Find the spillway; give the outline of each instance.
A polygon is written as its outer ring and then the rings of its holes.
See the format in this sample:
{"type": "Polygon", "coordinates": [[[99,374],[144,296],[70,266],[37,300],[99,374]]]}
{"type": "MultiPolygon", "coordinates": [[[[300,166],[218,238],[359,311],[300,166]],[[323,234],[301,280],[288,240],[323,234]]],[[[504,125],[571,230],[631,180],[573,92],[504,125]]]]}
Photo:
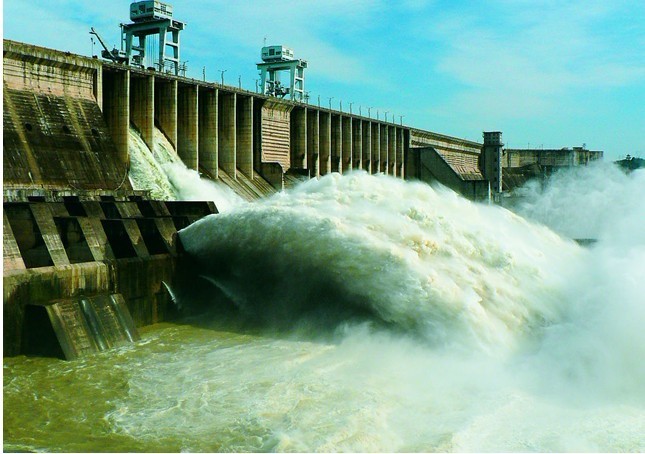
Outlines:
{"type": "Polygon", "coordinates": [[[159,200],[206,200],[214,202],[220,212],[225,211],[239,204],[245,203],[243,199],[220,181],[214,181],[202,178],[197,171],[189,169],[182,161],[172,145],[162,132],[158,128],[154,128],[153,135],[153,150],[149,148],[135,129],[131,127],[129,133],[129,137],[131,153],[131,166],[129,177],[135,189],[149,191],[153,198],[159,200]]]}

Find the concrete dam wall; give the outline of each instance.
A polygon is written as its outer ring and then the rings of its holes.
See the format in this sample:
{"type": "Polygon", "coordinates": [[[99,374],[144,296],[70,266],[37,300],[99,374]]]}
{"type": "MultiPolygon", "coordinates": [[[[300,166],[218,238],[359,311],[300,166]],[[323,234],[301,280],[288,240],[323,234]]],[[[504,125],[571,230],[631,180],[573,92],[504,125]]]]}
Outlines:
{"type": "Polygon", "coordinates": [[[188,167],[217,180],[221,169],[235,181],[241,171],[251,181],[257,176],[269,182],[278,190],[284,186],[284,176],[289,172],[313,178],[332,172],[342,172],[357,169],[405,178],[406,155],[411,148],[433,147],[446,160],[457,175],[479,173],[478,162],[482,144],[353,114],[275,98],[219,84],[129,67],[16,42],[4,40],[5,146],[14,150],[10,158],[5,158],[5,168],[10,170],[5,178],[5,186],[42,185],[39,161],[47,162],[51,148],[42,148],[43,141],[55,141],[57,160],[76,164],[77,168],[67,167],[48,177],[64,188],[66,182],[60,175],[68,175],[69,186],[77,189],[88,188],[89,183],[78,184],[83,175],[98,188],[118,189],[127,184],[125,175],[129,160],[128,128],[133,124],[151,148],[155,126],[162,130],[188,167]]]}
{"type": "Polygon", "coordinates": [[[16,189],[79,190],[83,191],[131,189],[127,180],[127,156],[118,154],[119,150],[102,116],[99,102],[102,88],[100,62],[80,57],[52,54],[40,48],[5,41],[3,61],[3,132],[3,165],[4,169],[3,190],[16,189]]]}
{"type": "MultiPolygon", "coordinates": [[[[262,165],[280,165],[284,173],[291,169],[307,170],[310,177],[351,169],[366,169],[373,173],[382,172],[402,177],[404,153],[409,141],[409,128],[345,113],[264,96],[227,86],[151,71],[137,69],[5,40],[4,59],[5,93],[9,94],[5,107],[5,125],[9,126],[15,150],[31,149],[39,144],[38,137],[47,134],[63,149],[78,148],[99,152],[99,143],[107,142],[101,152],[113,155],[122,162],[128,162],[128,128],[132,122],[148,145],[152,146],[152,132],[156,124],[176,148],[185,164],[195,170],[201,169],[216,178],[220,168],[234,177],[237,169],[253,180],[256,172],[262,175],[262,165]],[[52,130],[42,131],[35,119],[42,114],[52,130]],[[79,143],[74,148],[65,134],[77,139],[79,143]],[[105,121],[93,122],[100,110],[105,121]],[[360,137],[356,141],[352,137],[356,130],[360,137]],[[27,123],[33,128],[25,131],[27,123]],[[365,163],[360,157],[368,157],[365,163]]],[[[41,158],[43,150],[37,148],[32,154],[41,158]]],[[[33,182],[23,178],[15,183],[29,184],[33,182]]]]}
{"type": "Polygon", "coordinates": [[[134,190],[128,174],[131,163],[129,132],[133,126],[152,150],[155,130],[160,129],[187,167],[200,172],[202,176],[222,182],[247,201],[265,197],[302,179],[358,169],[407,179],[409,148],[434,146],[449,164],[443,171],[458,174],[457,165],[469,166],[476,157],[478,144],[356,115],[269,97],[227,86],[146,70],[141,70],[4,39],[3,60],[3,131],[4,355],[45,354],[74,358],[137,338],[136,328],[168,319],[177,313],[167,288],[176,280],[182,252],[175,233],[201,217],[218,211],[213,202],[179,202],[152,200],[148,191],[134,190]]]}

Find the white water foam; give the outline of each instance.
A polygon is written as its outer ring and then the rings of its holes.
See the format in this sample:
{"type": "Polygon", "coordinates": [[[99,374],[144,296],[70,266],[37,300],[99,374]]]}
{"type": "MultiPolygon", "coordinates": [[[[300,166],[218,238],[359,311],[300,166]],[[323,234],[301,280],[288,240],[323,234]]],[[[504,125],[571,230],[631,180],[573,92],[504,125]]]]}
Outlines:
{"type": "Polygon", "coordinates": [[[135,129],[130,126],[129,135],[130,165],[129,175],[130,181],[134,189],[139,190],[149,190],[153,199],[162,200],[175,200],[177,195],[174,189],[162,167],[161,163],[157,161],[156,157],[149,149],[141,137],[135,129]]]}
{"type": "Polygon", "coordinates": [[[642,244],[645,240],[645,205],[642,201],[645,188],[645,170],[637,170],[628,174],[613,163],[598,161],[584,167],[576,167],[560,171],[551,177],[545,186],[538,181],[531,181],[516,192],[522,197],[522,202],[513,210],[524,217],[541,222],[556,231],[571,238],[590,238],[608,241],[615,245],[624,241],[628,244],[642,244]]]}
{"type": "Polygon", "coordinates": [[[170,433],[184,441],[186,450],[356,451],[645,451],[645,314],[642,287],[645,245],[637,231],[629,240],[620,236],[644,205],[636,198],[620,199],[627,203],[616,209],[614,219],[593,249],[584,249],[550,231],[499,208],[473,204],[444,189],[358,173],[344,176],[331,175],[304,183],[292,191],[203,220],[179,233],[188,252],[201,262],[202,270],[244,309],[285,317],[312,304],[361,305],[397,327],[393,330],[378,329],[368,323],[349,324],[338,330],[335,342],[313,342],[278,334],[254,336],[190,331],[205,338],[170,348],[160,343],[161,351],[132,370],[129,382],[130,398],[108,418],[119,430],[153,440],[170,433]]]}
{"type": "Polygon", "coordinates": [[[571,269],[584,259],[585,252],[572,242],[564,240],[546,228],[534,225],[501,208],[474,204],[449,191],[380,176],[355,173],[344,178],[337,174],[303,184],[293,191],[224,215],[205,218],[180,233],[185,249],[205,266],[204,271],[243,308],[253,307],[258,299],[280,317],[310,304],[312,299],[324,300],[327,293],[349,305],[362,305],[383,320],[419,332],[428,339],[438,343],[473,342],[484,348],[515,347],[518,336],[561,318],[563,285],[571,269]]]}
{"type": "Polygon", "coordinates": [[[131,126],[129,133],[131,166],[130,171],[130,180],[134,189],[143,190],[150,190],[153,199],[164,200],[187,200],[214,201],[219,212],[226,211],[245,202],[234,191],[218,181],[201,178],[198,172],[187,168],[167,138],[157,127],[154,131],[154,143],[153,150],[149,149],[136,130],[131,126]]]}
{"type": "MultiPolygon", "coordinates": [[[[544,188],[534,182],[522,189],[524,200],[517,211],[571,237],[598,239],[591,247],[587,261],[576,269],[572,279],[566,287],[567,316],[549,328],[543,341],[541,351],[537,356],[561,377],[575,377],[579,389],[575,391],[584,397],[590,393],[627,401],[634,400],[645,403],[645,301],[643,294],[645,275],[645,169],[627,173],[610,163],[596,163],[587,167],[558,172],[544,188]]],[[[564,386],[556,379],[550,386],[564,386]]]]}

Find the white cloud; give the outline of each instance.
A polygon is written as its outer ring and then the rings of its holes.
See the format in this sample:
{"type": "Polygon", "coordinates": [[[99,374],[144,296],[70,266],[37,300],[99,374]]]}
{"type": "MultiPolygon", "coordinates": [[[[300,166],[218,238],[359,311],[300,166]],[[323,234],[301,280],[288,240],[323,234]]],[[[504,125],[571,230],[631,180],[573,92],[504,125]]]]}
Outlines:
{"type": "Polygon", "coordinates": [[[550,2],[537,4],[524,2],[502,2],[506,16],[497,23],[485,23],[471,15],[447,15],[442,22],[431,34],[431,38],[440,41],[448,50],[438,59],[437,69],[461,82],[469,88],[457,96],[458,105],[484,115],[491,105],[497,104],[495,115],[499,118],[532,115],[543,115],[558,109],[563,96],[578,91],[598,88],[615,87],[637,82],[645,77],[645,59],[633,59],[633,51],[629,48],[622,49],[605,41],[607,30],[596,26],[598,22],[614,12],[607,2],[562,3],[550,2]]]}

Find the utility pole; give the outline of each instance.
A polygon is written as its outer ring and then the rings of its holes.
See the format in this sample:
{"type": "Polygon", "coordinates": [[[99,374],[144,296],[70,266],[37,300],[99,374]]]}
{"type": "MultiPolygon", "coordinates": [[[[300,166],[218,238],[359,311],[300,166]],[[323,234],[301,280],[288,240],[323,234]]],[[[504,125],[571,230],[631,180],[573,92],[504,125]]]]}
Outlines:
{"type": "Polygon", "coordinates": [[[224,73],[228,70],[226,69],[224,70],[217,70],[220,72],[221,78],[221,84],[223,87],[224,83],[224,73]]]}
{"type": "Polygon", "coordinates": [[[205,66],[203,66],[203,81],[206,81],[206,75],[205,66]]]}
{"type": "Polygon", "coordinates": [[[238,88],[242,89],[241,88],[241,75],[238,75],[238,88]]]}
{"type": "Polygon", "coordinates": [[[373,107],[368,107],[368,116],[371,120],[371,108],[373,107]]]}
{"type": "Polygon", "coordinates": [[[349,105],[349,113],[352,114],[352,106],[354,103],[355,102],[350,102],[349,105]]]}
{"type": "Polygon", "coordinates": [[[331,102],[333,98],[334,100],[334,97],[330,97],[328,98],[329,100],[329,107],[330,111],[332,109],[332,105],[331,102]]]}

